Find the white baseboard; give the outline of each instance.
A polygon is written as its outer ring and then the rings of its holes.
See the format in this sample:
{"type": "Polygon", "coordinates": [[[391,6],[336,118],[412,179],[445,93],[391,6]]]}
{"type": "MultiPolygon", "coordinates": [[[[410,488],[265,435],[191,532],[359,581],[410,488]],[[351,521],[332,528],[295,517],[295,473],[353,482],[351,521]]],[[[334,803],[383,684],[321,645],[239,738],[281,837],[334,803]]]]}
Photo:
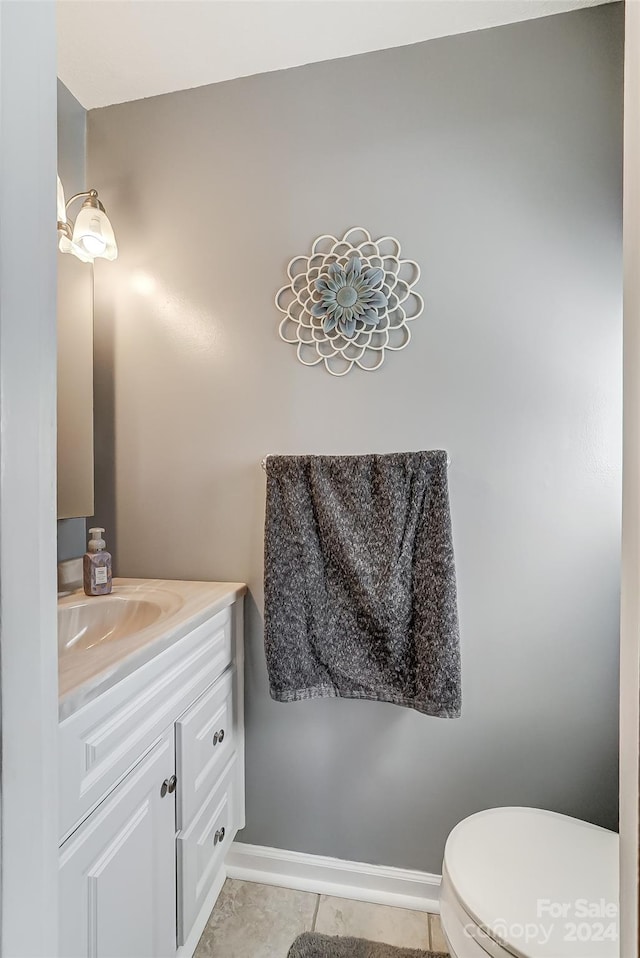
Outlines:
{"type": "Polygon", "coordinates": [[[273,885],[330,896],[388,905],[438,914],[441,877],[423,872],[356,862],[266,847],[234,842],[227,855],[226,864],[227,877],[231,878],[273,885]]]}

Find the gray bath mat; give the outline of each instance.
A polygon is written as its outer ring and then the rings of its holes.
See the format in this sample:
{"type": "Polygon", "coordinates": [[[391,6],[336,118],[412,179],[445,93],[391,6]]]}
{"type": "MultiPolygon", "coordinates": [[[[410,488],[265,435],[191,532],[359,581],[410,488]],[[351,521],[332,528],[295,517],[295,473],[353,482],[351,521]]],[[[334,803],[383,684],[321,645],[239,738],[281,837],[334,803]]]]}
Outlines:
{"type": "Polygon", "coordinates": [[[342,937],[334,937],[316,933],[304,933],[295,940],[288,954],[288,958],[446,958],[440,953],[410,949],[398,948],[387,944],[372,942],[361,939],[342,937]]]}

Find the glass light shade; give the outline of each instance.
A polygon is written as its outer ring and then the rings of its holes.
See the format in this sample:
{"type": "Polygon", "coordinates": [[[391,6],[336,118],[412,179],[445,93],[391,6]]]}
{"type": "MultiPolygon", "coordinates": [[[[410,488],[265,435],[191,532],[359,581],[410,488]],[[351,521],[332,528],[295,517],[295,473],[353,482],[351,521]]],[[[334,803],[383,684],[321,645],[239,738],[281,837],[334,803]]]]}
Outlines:
{"type": "Polygon", "coordinates": [[[93,256],[89,255],[84,249],[84,248],[77,246],[67,235],[60,233],[58,245],[60,251],[64,253],[71,253],[83,262],[89,263],[93,263],[93,256]]]}
{"type": "Polygon", "coordinates": [[[102,210],[91,206],[83,206],[77,216],[73,232],[73,245],[77,247],[92,259],[100,257],[110,260],[115,260],[117,256],[117,247],[113,229],[107,216],[102,210]]]}
{"type": "Polygon", "coordinates": [[[84,262],[93,262],[93,257],[87,254],[84,249],[75,246],[70,237],[71,230],[69,225],[67,216],[64,189],[59,176],[57,176],[57,220],[59,240],[58,241],[58,246],[61,252],[67,253],[71,253],[84,262]]]}

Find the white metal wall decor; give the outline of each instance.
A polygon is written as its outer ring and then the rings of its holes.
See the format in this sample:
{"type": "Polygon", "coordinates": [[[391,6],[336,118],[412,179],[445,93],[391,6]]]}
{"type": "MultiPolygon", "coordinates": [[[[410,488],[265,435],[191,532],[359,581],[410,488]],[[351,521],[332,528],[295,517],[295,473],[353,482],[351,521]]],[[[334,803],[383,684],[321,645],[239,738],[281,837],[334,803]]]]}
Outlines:
{"type": "Polygon", "coordinates": [[[315,239],[309,256],[301,255],[293,258],[287,268],[289,283],[279,289],[275,297],[276,306],[284,315],[279,326],[279,335],[286,342],[296,345],[298,359],[305,365],[312,366],[323,362],[328,372],[335,376],[345,375],[356,365],[365,370],[376,370],[383,364],[386,350],[399,351],[409,344],[411,332],[408,324],[422,313],[424,306],[423,298],[413,288],[420,278],[420,267],[413,260],[401,259],[401,247],[398,240],[388,235],[373,241],[367,229],[355,227],[346,232],[341,240],[327,233],[315,239]]]}

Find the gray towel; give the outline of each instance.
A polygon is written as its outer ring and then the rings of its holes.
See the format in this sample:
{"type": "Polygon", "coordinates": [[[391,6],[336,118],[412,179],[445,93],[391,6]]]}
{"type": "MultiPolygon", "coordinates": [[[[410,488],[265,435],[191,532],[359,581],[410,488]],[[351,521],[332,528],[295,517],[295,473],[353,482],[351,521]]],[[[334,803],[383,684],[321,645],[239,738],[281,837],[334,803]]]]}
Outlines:
{"type": "Polygon", "coordinates": [[[321,697],[343,697],[376,700],[403,705],[433,716],[458,718],[461,705],[459,641],[455,573],[447,481],[447,455],[442,451],[359,456],[269,456],[267,460],[267,499],[265,533],[265,647],[272,698],[285,702],[321,697]]]}

